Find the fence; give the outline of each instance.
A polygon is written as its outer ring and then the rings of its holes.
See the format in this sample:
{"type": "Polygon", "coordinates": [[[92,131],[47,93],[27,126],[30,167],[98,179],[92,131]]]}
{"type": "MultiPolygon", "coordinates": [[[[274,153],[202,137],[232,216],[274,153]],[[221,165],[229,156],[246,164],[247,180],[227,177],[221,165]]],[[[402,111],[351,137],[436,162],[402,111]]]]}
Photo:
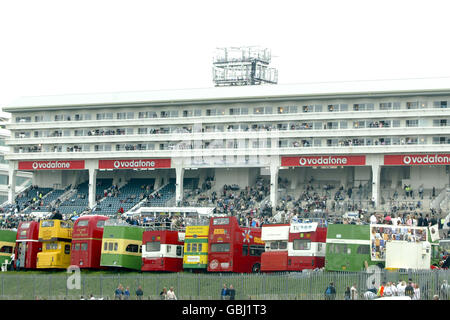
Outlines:
{"type": "MultiPolygon", "coordinates": [[[[119,284],[130,288],[131,299],[135,299],[135,291],[139,285],[143,288],[145,300],[157,300],[163,287],[168,288],[172,286],[179,300],[220,300],[220,292],[224,283],[233,285],[236,290],[236,300],[322,300],[327,286],[330,282],[334,282],[337,292],[336,299],[344,299],[344,290],[356,283],[361,300],[373,274],[362,272],[357,273],[343,272],[330,272],[314,271],[299,273],[243,274],[228,274],[158,273],[137,273],[129,274],[125,273],[107,274],[81,273],[79,289],[68,289],[67,281],[70,274],[61,273],[53,274],[2,273],[0,277],[0,299],[33,300],[37,298],[52,300],[57,299],[61,300],[65,299],[69,300],[78,299],[82,296],[87,298],[91,293],[95,298],[114,299],[114,292],[119,284]]],[[[397,281],[411,279],[420,286],[422,300],[431,300],[435,294],[439,294],[441,299],[449,300],[449,292],[444,293],[440,288],[444,280],[450,283],[450,271],[438,270],[425,271],[393,272],[384,271],[380,272],[380,281],[397,281]]]]}

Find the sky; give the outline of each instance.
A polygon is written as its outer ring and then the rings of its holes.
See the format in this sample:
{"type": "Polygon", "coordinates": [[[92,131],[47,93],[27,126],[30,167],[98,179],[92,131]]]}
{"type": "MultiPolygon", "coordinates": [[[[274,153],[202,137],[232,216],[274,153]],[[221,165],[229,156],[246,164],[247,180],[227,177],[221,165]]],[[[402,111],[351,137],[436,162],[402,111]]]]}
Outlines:
{"type": "Polygon", "coordinates": [[[140,1],[90,0],[64,1],[45,0],[33,1],[0,1],[0,109],[22,96],[32,96],[173,89],[205,88],[214,86],[212,79],[212,61],[216,47],[223,47],[257,45],[270,49],[273,55],[271,66],[278,69],[278,84],[342,81],[419,78],[450,77],[450,20],[449,16],[450,2],[429,0],[425,1],[372,1],[326,0],[302,1],[230,0],[226,1],[206,0],[140,1]]]}

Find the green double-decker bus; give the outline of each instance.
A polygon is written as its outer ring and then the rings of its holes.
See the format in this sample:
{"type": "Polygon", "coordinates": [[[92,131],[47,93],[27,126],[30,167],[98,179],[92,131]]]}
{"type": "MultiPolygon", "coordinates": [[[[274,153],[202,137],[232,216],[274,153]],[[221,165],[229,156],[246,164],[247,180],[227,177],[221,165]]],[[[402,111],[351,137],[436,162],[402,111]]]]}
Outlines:
{"type": "Polygon", "coordinates": [[[14,251],[16,240],[17,232],[12,230],[4,229],[0,229],[0,266],[1,266],[6,262],[10,263],[9,262],[14,251]]]}
{"type": "Polygon", "coordinates": [[[141,270],[142,264],[142,241],[144,228],[140,227],[120,224],[108,220],[105,223],[103,234],[100,265],[104,267],[127,268],[125,269],[141,270]]]}
{"type": "Polygon", "coordinates": [[[370,225],[329,224],[327,231],[326,247],[325,266],[325,270],[330,271],[358,271],[365,270],[366,266],[380,263],[371,261],[370,244],[370,225]]]}
{"type": "MultiPolygon", "coordinates": [[[[385,268],[386,258],[386,248],[389,241],[396,241],[405,243],[410,242],[429,242],[431,251],[431,259],[430,264],[437,264],[439,257],[439,250],[438,241],[432,242],[430,235],[429,228],[423,227],[398,226],[386,225],[363,225],[341,224],[329,224],[327,231],[325,266],[325,270],[330,271],[361,271],[372,265],[376,265],[381,268],[385,268]]],[[[409,268],[407,262],[404,268],[409,268]]]]}

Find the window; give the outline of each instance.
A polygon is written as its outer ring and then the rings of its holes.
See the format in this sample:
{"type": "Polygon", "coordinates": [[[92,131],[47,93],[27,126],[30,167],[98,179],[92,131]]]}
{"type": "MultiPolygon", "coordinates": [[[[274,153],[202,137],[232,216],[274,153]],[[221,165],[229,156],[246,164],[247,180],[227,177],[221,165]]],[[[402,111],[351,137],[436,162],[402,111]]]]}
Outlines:
{"type": "Polygon", "coordinates": [[[198,252],[201,252],[202,250],[202,245],[200,242],[198,245],[198,252]]]}
{"type": "Polygon", "coordinates": [[[264,251],[264,246],[260,245],[250,245],[250,256],[261,256],[264,251]]]}
{"type": "Polygon", "coordinates": [[[331,252],[337,254],[347,254],[347,244],[333,244],[333,246],[331,248],[331,252]]]}
{"type": "Polygon", "coordinates": [[[0,252],[3,253],[10,253],[10,255],[13,251],[13,247],[11,246],[3,246],[0,248],[0,252]]]}
{"type": "Polygon", "coordinates": [[[359,245],[357,249],[357,254],[361,254],[368,255],[370,254],[370,246],[368,245],[359,245]]]}
{"type": "Polygon", "coordinates": [[[248,245],[243,245],[242,256],[247,256],[248,254],[248,245]]]}
{"type": "Polygon", "coordinates": [[[191,245],[189,242],[186,246],[186,252],[190,252],[191,250],[191,245]]]}
{"type": "Polygon", "coordinates": [[[77,226],[79,227],[83,227],[88,226],[89,220],[78,220],[77,222],[77,226]]]}
{"type": "Polygon", "coordinates": [[[127,252],[138,253],[139,251],[139,245],[134,244],[130,244],[126,247],[125,251],[127,252]]]}
{"type": "Polygon", "coordinates": [[[106,251],[108,250],[108,244],[106,241],[104,244],[103,250],[106,251]]]}
{"type": "Polygon", "coordinates": [[[418,122],[420,122],[416,119],[414,120],[406,120],[406,127],[418,127],[418,122]]]}
{"type": "Polygon", "coordinates": [[[87,251],[88,249],[88,244],[85,242],[81,244],[81,251],[87,251]]]}
{"type": "Polygon", "coordinates": [[[311,241],[308,239],[295,239],[293,242],[293,249],[296,250],[310,250],[311,248],[311,241]]]}
{"type": "Polygon", "coordinates": [[[76,243],[75,245],[74,243],[74,249],[72,250],[76,251],[79,251],[80,249],[80,243],[76,243]]]}
{"type": "Polygon", "coordinates": [[[287,242],[285,241],[274,241],[270,243],[270,249],[273,250],[286,250],[287,248],[287,242]]]}
{"type": "Polygon", "coordinates": [[[193,243],[192,246],[192,252],[197,252],[197,243],[193,243]]]}
{"type": "Polygon", "coordinates": [[[177,246],[176,249],[176,254],[177,256],[181,256],[182,255],[182,251],[183,247],[181,246],[177,246]]]}
{"type": "Polygon", "coordinates": [[[98,221],[96,226],[98,227],[96,228],[103,228],[105,223],[105,220],[100,220],[98,221]]]}
{"type": "Polygon", "coordinates": [[[70,249],[71,247],[68,243],[66,246],[65,244],[64,253],[67,255],[71,254],[70,253],[70,249]]]}
{"type": "Polygon", "coordinates": [[[52,220],[46,220],[48,221],[43,221],[41,225],[43,227],[53,227],[54,225],[54,221],[52,220]]]}
{"type": "Polygon", "coordinates": [[[392,103],[390,102],[386,102],[388,103],[381,103],[379,104],[380,110],[392,110],[392,103]]]}
{"type": "Polygon", "coordinates": [[[214,243],[216,244],[211,244],[211,252],[229,252],[230,250],[230,243],[214,243]]]}
{"type": "Polygon", "coordinates": [[[434,108],[447,108],[447,101],[434,101],[433,104],[434,108]]]}
{"type": "Polygon", "coordinates": [[[149,252],[159,252],[161,248],[161,246],[160,242],[147,242],[146,245],[146,251],[149,252]]]}
{"type": "Polygon", "coordinates": [[[113,246],[115,245],[111,242],[109,243],[108,244],[108,251],[113,251],[113,246]]]}
{"type": "Polygon", "coordinates": [[[116,243],[118,242],[114,243],[114,251],[117,251],[118,249],[118,243],[116,243]]]}

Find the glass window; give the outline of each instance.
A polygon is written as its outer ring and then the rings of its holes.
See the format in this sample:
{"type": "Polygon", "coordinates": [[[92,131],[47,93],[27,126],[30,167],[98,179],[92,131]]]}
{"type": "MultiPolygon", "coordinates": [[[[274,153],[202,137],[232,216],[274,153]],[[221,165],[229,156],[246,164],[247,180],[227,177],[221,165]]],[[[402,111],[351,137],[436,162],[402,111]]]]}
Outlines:
{"type": "Polygon", "coordinates": [[[250,256],[261,256],[264,251],[264,246],[260,245],[250,245],[250,256]]]}
{"type": "Polygon", "coordinates": [[[108,244],[106,241],[104,244],[103,250],[106,251],[108,250],[108,244]]]}
{"type": "Polygon", "coordinates": [[[47,221],[43,221],[41,225],[43,227],[53,227],[54,225],[54,221],[52,220],[45,220],[47,221]]]}
{"type": "Polygon", "coordinates": [[[80,243],[76,243],[74,246],[74,250],[77,251],[81,250],[80,249],[80,243]]]}
{"type": "Polygon", "coordinates": [[[139,245],[134,244],[130,244],[126,247],[125,251],[128,252],[136,253],[139,252],[139,245]]]}
{"type": "Polygon", "coordinates": [[[67,245],[66,244],[64,248],[64,252],[66,255],[70,254],[70,250],[71,246],[68,244],[67,245]]]}
{"type": "Polygon", "coordinates": [[[105,223],[105,220],[99,220],[97,223],[97,228],[103,228],[105,223]]]}
{"type": "Polygon", "coordinates": [[[88,249],[88,244],[84,242],[84,243],[81,244],[81,251],[87,251],[88,249]]]}
{"type": "Polygon", "coordinates": [[[83,227],[88,226],[89,220],[79,220],[76,222],[78,227],[83,227]]]}
{"type": "Polygon", "coordinates": [[[368,245],[359,245],[357,249],[357,254],[362,254],[366,255],[370,254],[370,246],[368,245]]]}
{"type": "Polygon", "coordinates": [[[348,250],[347,249],[347,244],[334,244],[334,253],[339,254],[347,254],[348,250]]]}
{"type": "Polygon", "coordinates": [[[161,246],[160,242],[147,242],[146,245],[146,251],[149,252],[159,252],[161,250],[161,246]]]}
{"type": "Polygon", "coordinates": [[[311,241],[308,239],[295,239],[293,242],[293,249],[296,250],[310,250],[311,248],[311,241]]]}
{"type": "Polygon", "coordinates": [[[171,251],[172,246],[171,245],[167,245],[166,248],[166,253],[170,253],[171,251]]]}
{"type": "Polygon", "coordinates": [[[186,252],[190,252],[191,250],[191,245],[189,242],[186,246],[186,252]]]}
{"type": "Polygon", "coordinates": [[[113,246],[115,245],[111,242],[109,242],[108,245],[108,251],[113,251],[113,246]]]}
{"type": "Polygon", "coordinates": [[[13,251],[13,247],[11,246],[3,246],[0,248],[0,252],[3,253],[12,253],[13,251]]]}
{"type": "Polygon", "coordinates": [[[242,257],[243,256],[247,256],[248,254],[248,245],[243,245],[242,257]]]}
{"type": "Polygon", "coordinates": [[[230,243],[213,243],[215,244],[211,244],[211,252],[229,252],[230,250],[230,243]]]}
{"type": "Polygon", "coordinates": [[[177,246],[176,249],[176,254],[177,256],[181,256],[182,254],[182,248],[184,247],[180,246],[177,246]]]}
{"type": "Polygon", "coordinates": [[[193,243],[192,246],[192,252],[197,252],[197,243],[193,243]]]}

